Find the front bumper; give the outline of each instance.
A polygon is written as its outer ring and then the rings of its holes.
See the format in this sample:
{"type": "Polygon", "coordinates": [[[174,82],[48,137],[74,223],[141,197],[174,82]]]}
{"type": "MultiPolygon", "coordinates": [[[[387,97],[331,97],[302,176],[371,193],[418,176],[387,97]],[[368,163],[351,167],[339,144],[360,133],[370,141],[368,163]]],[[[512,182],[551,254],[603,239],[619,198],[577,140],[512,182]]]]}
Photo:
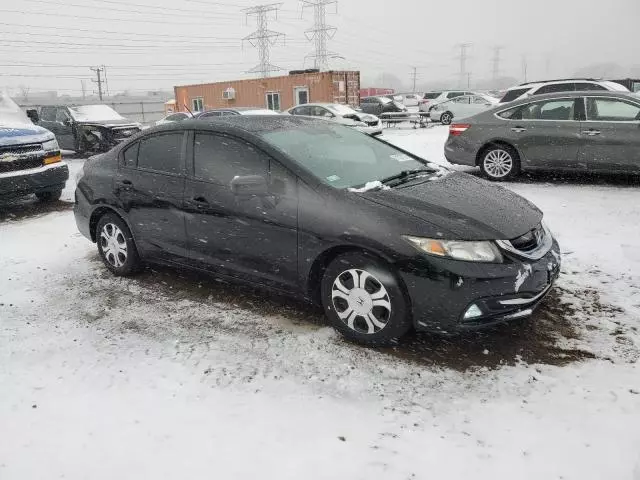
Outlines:
{"type": "Polygon", "coordinates": [[[382,124],[382,122],[377,122],[379,123],[375,126],[363,126],[353,127],[355,128],[359,131],[370,135],[377,135],[382,134],[383,129],[382,124]]]}
{"type": "Polygon", "coordinates": [[[527,261],[505,254],[505,264],[486,264],[425,257],[417,258],[401,267],[401,274],[411,299],[415,329],[450,333],[483,328],[509,321],[528,317],[550,291],[559,274],[561,264],[558,243],[554,240],[552,247],[548,253],[538,261],[527,261]],[[471,318],[465,318],[465,313],[474,305],[482,313],[471,318]]]}
{"type": "Polygon", "coordinates": [[[0,197],[13,197],[31,194],[57,191],[63,189],[69,177],[69,170],[67,165],[63,162],[56,163],[35,168],[4,173],[0,173],[0,197]]]}

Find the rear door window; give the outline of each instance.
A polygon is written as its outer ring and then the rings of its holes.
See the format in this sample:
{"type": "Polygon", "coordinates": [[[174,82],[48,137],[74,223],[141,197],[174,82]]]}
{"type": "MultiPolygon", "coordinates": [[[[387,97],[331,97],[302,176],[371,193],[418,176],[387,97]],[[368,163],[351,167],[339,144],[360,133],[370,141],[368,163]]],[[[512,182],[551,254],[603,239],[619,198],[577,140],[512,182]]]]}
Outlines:
{"type": "Polygon", "coordinates": [[[576,83],[575,86],[577,91],[606,91],[607,89],[601,85],[594,83],[582,82],[584,83],[576,83]]]}
{"type": "Polygon", "coordinates": [[[447,94],[447,98],[450,99],[455,98],[461,96],[465,94],[464,92],[450,92],[447,94]]]}
{"type": "Polygon", "coordinates": [[[229,185],[232,179],[237,176],[259,175],[266,177],[269,166],[269,158],[250,144],[227,136],[197,132],[194,138],[194,176],[198,179],[222,185],[229,185]]]}
{"type": "Polygon", "coordinates": [[[425,93],[423,98],[429,100],[438,98],[441,94],[441,92],[427,92],[429,93],[425,93]]]}
{"type": "MultiPolygon", "coordinates": [[[[575,99],[555,99],[541,102],[537,102],[526,105],[521,108],[518,119],[527,120],[546,120],[567,121],[574,120],[574,110],[575,99]]],[[[515,115],[511,118],[515,119],[515,115]]]]}
{"type": "Polygon", "coordinates": [[[140,141],[138,156],[138,168],[146,169],[164,173],[174,174],[178,174],[182,173],[182,146],[184,134],[180,132],[152,136],[140,141]]]}
{"type": "Polygon", "coordinates": [[[592,97],[587,99],[587,120],[593,121],[614,122],[619,122],[640,121],[640,107],[639,105],[612,98],[598,98],[592,97]]]}

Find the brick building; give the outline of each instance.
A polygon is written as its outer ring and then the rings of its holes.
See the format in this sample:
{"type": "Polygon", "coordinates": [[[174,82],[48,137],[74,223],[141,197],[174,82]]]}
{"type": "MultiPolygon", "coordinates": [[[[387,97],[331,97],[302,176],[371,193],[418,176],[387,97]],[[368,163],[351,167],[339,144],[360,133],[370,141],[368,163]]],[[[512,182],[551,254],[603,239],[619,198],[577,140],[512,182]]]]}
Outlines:
{"type": "Polygon", "coordinates": [[[177,111],[186,111],[185,104],[192,112],[218,108],[245,107],[266,108],[283,111],[299,104],[317,102],[326,102],[346,104],[357,106],[360,100],[360,71],[330,71],[326,72],[307,71],[296,72],[283,76],[211,83],[207,84],[180,86],[174,87],[177,111]]]}

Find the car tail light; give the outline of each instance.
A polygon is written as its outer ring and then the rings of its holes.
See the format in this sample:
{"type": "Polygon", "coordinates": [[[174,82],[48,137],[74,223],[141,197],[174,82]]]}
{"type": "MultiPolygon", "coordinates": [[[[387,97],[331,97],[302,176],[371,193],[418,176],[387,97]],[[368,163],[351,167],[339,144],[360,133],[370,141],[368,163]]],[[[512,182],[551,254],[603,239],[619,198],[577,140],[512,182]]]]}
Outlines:
{"type": "Polygon", "coordinates": [[[452,136],[458,136],[460,135],[470,128],[470,124],[455,123],[450,125],[449,130],[449,135],[452,136]]]}

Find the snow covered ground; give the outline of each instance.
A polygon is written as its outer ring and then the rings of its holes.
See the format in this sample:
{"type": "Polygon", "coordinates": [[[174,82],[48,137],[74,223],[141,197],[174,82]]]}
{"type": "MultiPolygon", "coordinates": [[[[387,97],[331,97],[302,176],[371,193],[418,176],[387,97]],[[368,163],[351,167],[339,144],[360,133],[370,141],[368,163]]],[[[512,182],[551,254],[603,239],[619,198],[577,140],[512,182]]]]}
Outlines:
{"type": "MultiPolygon", "coordinates": [[[[541,206],[564,251],[563,273],[555,291],[531,321],[453,339],[418,334],[396,349],[371,350],[348,344],[328,327],[317,309],[281,298],[223,284],[209,277],[163,269],[152,269],[133,279],[115,279],[102,266],[92,245],[77,232],[69,204],[62,202],[45,209],[29,202],[1,207],[0,218],[0,479],[80,478],[103,479],[179,478],[440,479],[640,479],[640,234],[640,189],[623,181],[534,178],[506,185],[541,206]]],[[[441,164],[446,127],[426,129],[389,129],[384,137],[441,164]]],[[[77,171],[82,161],[72,160],[72,170],[77,171]]],[[[63,199],[72,200],[72,184],[63,199]]]]}

